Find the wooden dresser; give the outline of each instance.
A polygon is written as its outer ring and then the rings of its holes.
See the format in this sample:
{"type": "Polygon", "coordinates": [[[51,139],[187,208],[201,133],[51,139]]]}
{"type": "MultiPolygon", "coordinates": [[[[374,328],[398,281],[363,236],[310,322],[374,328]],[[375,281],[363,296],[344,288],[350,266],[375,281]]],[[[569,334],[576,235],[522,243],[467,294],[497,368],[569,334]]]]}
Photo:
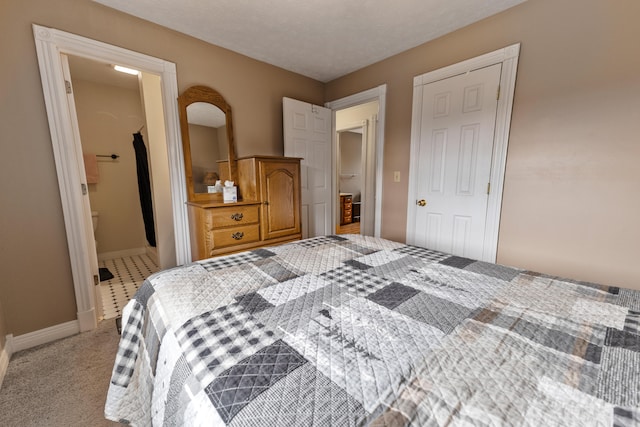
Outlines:
{"type": "MultiPolygon", "coordinates": [[[[210,202],[188,202],[192,257],[195,260],[301,239],[300,204],[300,158],[261,156],[237,158],[237,170],[238,202],[232,203],[210,202]]],[[[228,170],[222,161],[220,170],[228,170]]],[[[225,176],[221,174],[223,181],[225,176]]]]}
{"type": "Polygon", "coordinates": [[[353,198],[351,194],[340,194],[340,202],[341,210],[340,223],[341,225],[348,224],[352,223],[353,217],[353,212],[352,208],[354,203],[352,202],[353,198]]]}

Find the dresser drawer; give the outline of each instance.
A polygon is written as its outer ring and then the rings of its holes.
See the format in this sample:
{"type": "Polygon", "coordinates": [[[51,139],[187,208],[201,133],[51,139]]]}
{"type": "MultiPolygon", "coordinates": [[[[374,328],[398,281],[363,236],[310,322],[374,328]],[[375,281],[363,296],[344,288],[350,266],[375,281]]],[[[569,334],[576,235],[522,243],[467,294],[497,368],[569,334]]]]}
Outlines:
{"type": "Polygon", "coordinates": [[[225,227],[238,226],[256,223],[259,221],[259,205],[241,205],[237,206],[222,207],[208,210],[211,217],[211,224],[213,229],[217,229],[225,227]]]}
{"type": "Polygon", "coordinates": [[[256,242],[259,240],[259,224],[248,225],[221,229],[215,229],[211,231],[213,239],[213,247],[210,249],[219,249],[225,247],[247,243],[256,242]]]}

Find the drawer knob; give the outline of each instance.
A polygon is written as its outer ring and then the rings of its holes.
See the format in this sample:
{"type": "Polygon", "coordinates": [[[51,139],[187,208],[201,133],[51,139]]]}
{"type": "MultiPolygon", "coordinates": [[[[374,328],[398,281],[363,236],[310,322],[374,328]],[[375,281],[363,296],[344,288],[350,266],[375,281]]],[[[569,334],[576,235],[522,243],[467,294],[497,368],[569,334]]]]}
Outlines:
{"type": "Polygon", "coordinates": [[[243,218],[243,214],[241,213],[235,213],[231,215],[231,219],[235,220],[236,221],[241,221],[243,218]]]}
{"type": "Polygon", "coordinates": [[[231,237],[236,240],[240,240],[244,237],[244,233],[242,232],[235,232],[237,233],[233,233],[231,237]]]}

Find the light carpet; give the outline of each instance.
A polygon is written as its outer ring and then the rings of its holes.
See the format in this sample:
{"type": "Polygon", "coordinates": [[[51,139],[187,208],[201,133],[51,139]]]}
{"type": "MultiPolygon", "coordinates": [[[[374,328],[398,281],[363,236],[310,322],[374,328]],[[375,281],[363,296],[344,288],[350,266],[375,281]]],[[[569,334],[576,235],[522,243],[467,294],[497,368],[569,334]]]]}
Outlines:
{"type": "Polygon", "coordinates": [[[67,338],[15,353],[11,359],[0,392],[0,426],[114,426],[119,424],[106,420],[103,414],[107,391],[119,340],[114,320],[101,322],[96,330],[82,333],[67,338]]]}

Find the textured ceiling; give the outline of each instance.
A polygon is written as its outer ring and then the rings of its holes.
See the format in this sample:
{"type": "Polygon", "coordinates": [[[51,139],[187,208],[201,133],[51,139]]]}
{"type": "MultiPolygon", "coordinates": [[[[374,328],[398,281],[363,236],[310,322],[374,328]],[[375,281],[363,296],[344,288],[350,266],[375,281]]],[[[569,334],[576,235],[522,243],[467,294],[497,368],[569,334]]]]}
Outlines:
{"type": "Polygon", "coordinates": [[[96,2],[279,67],[325,82],[332,80],[519,4],[526,0],[325,0],[321,1],[301,0],[271,0],[267,1],[247,0],[94,0],[96,2]]]}

